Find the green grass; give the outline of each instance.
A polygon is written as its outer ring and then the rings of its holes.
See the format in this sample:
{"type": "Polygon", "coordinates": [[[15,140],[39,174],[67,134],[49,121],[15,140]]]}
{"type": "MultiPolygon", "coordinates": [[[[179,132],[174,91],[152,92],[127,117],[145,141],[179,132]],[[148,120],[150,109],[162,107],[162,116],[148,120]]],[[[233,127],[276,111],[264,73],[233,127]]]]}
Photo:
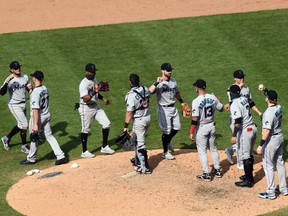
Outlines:
{"type": "MultiPolygon", "coordinates": [[[[1,46],[0,59],[1,83],[8,75],[8,65],[13,60],[19,60],[22,65],[23,72],[29,74],[39,69],[43,71],[45,75],[44,84],[49,88],[53,131],[62,148],[68,155],[71,160],[80,158],[81,149],[79,134],[81,129],[79,113],[73,109],[74,103],[79,100],[78,86],[84,75],[84,65],[89,62],[95,63],[98,68],[97,80],[109,80],[111,92],[102,94],[111,100],[111,106],[102,105],[111,121],[110,144],[116,151],[121,151],[114,143],[115,137],[122,131],[125,113],[124,96],[129,89],[128,82],[129,73],[138,73],[143,84],[149,86],[161,75],[160,66],[163,62],[170,62],[174,68],[173,75],[176,79],[184,101],[190,103],[196,96],[192,83],[199,78],[206,79],[208,92],[214,92],[219,96],[223,103],[227,102],[226,89],[233,81],[232,74],[235,69],[242,69],[247,73],[246,81],[252,92],[253,98],[259,109],[264,111],[266,107],[263,95],[257,89],[259,83],[263,83],[269,88],[277,90],[280,102],[284,109],[283,128],[284,134],[288,129],[287,105],[285,81],[288,64],[288,54],[287,50],[288,42],[288,10],[275,10],[253,13],[222,15],[204,17],[188,18],[104,26],[29,32],[0,35],[1,46]]],[[[0,195],[0,201],[1,215],[19,215],[5,202],[5,196],[10,186],[22,178],[31,167],[22,167],[17,163],[26,157],[20,151],[20,136],[13,138],[11,151],[1,150],[0,195]]],[[[231,133],[228,123],[229,112],[216,114],[217,130],[217,141],[219,149],[223,149],[229,145],[231,133]]],[[[158,126],[156,114],[156,101],[154,96],[151,101],[152,123],[147,135],[147,149],[156,149],[161,148],[161,132],[158,126]]],[[[181,118],[182,129],[174,138],[173,143],[176,148],[195,148],[195,144],[189,141],[188,136],[191,121],[181,118]]],[[[9,111],[7,105],[7,96],[0,97],[1,115],[1,136],[6,134],[16,123],[9,111]]],[[[37,168],[43,168],[51,166],[55,159],[49,145],[46,141],[39,149],[37,168]]],[[[89,140],[88,148],[98,154],[102,139],[100,125],[94,122],[89,140]]],[[[287,215],[287,209],[268,215],[287,215]]],[[[260,126],[260,120],[253,112],[255,121],[260,126]]],[[[259,132],[258,143],[261,132],[259,126],[259,132]]],[[[284,150],[287,154],[287,145],[284,150]]]]}

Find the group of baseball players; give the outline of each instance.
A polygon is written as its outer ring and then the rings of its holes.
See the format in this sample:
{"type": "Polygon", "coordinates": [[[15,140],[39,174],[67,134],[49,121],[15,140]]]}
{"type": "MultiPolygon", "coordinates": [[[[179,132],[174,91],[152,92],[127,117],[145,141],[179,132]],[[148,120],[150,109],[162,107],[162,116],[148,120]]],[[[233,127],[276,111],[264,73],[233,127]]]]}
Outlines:
{"type": "MultiPolygon", "coordinates": [[[[190,132],[190,140],[195,140],[203,172],[196,178],[208,182],[212,181],[213,177],[222,178],[219,155],[216,143],[216,128],[214,120],[215,109],[221,112],[225,110],[230,111],[230,125],[232,132],[231,142],[232,146],[225,149],[229,163],[233,164],[232,156],[236,151],[237,168],[244,170],[244,175],[240,176],[240,181],[234,183],[237,187],[254,187],[253,168],[254,161],[253,154],[253,148],[257,134],[257,127],[254,123],[251,113],[251,108],[262,118],[262,137],[256,153],[262,154],[263,162],[263,167],[267,181],[267,187],[266,192],[257,194],[260,198],[275,199],[277,194],[288,195],[285,164],[283,153],[284,138],[281,130],[282,114],[282,108],[278,101],[278,96],[275,90],[268,90],[264,87],[260,89],[264,92],[268,108],[263,113],[259,111],[253,100],[248,86],[244,83],[245,75],[241,69],[232,73],[235,81],[227,90],[229,103],[223,105],[216,95],[207,93],[205,80],[201,79],[196,80],[193,84],[198,95],[192,102],[192,112],[190,132]],[[210,172],[207,154],[208,146],[213,160],[213,167],[210,172]],[[278,170],[279,180],[279,188],[275,188],[274,175],[274,168],[278,170]]],[[[149,88],[141,84],[139,76],[133,73],[129,76],[130,89],[125,96],[126,112],[123,131],[129,133],[129,125],[132,121],[132,135],[135,146],[135,157],[131,158],[134,170],[142,174],[151,174],[145,142],[145,137],[151,122],[149,100],[152,94],[156,93],[158,122],[162,132],[163,158],[169,160],[176,159],[171,153],[174,151],[171,141],[181,127],[179,114],[175,104],[178,100],[183,108],[185,104],[172,74],[172,65],[164,62],[161,66],[161,75],[149,88]]],[[[13,136],[20,132],[22,142],[21,151],[27,154],[27,158],[19,163],[23,165],[35,164],[40,137],[40,132],[43,132],[57,159],[55,165],[66,164],[68,160],[51,131],[49,105],[49,96],[47,88],[43,85],[44,73],[38,70],[31,75],[34,86],[29,81],[28,76],[22,73],[19,61],[14,61],[10,63],[11,75],[7,77],[0,89],[0,94],[5,95],[8,91],[8,107],[18,123],[7,135],[1,138],[4,148],[10,150],[10,142],[13,136]],[[30,116],[29,127],[26,115],[26,93],[30,93],[30,116]],[[28,127],[31,144],[27,145],[26,135],[28,127]]],[[[85,66],[85,75],[79,86],[80,102],[76,104],[76,108],[79,112],[82,126],[81,135],[82,152],[80,157],[87,158],[96,157],[87,148],[88,135],[94,118],[102,126],[102,141],[101,153],[112,154],[116,152],[108,146],[110,120],[97,101],[102,100],[106,106],[110,101],[100,94],[100,86],[95,76],[97,70],[95,64],[89,63],[85,66]]]]}

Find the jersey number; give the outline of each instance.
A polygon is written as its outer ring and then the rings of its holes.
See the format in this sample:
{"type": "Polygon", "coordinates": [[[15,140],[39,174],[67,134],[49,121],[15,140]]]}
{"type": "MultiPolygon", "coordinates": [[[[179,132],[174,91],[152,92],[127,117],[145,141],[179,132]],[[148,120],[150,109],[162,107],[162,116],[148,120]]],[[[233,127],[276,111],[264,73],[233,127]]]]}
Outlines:
{"type": "Polygon", "coordinates": [[[213,116],[213,107],[211,106],[206,107],[204,108],[205,118],[209,118],[209,117],[213,116]]]}

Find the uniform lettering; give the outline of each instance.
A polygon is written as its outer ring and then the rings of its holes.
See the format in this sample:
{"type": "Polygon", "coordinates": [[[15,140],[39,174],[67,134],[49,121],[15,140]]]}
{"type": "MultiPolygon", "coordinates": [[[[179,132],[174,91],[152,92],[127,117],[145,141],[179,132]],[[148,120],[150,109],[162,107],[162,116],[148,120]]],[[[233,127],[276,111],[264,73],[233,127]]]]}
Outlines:
{"type": "Polygon", "coordinates": [[[215,100],[211,98],[204,98],[204,100],[202,100],[199,106],[199,109],[203,109],[203,107],[215,104],[215,100]]]}

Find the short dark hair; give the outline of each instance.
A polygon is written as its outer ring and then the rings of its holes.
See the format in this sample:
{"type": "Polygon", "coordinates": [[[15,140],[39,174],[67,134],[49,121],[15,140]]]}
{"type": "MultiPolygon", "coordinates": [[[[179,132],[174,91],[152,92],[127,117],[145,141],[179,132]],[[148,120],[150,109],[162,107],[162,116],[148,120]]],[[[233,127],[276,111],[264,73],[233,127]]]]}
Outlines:
{"type": "Polygon", "coordinates": [[[135,86],[139,86],[140,80],[138,75],[136,74],[130,74],[130,78],[129,79],[132,85],[135,86]]]}

